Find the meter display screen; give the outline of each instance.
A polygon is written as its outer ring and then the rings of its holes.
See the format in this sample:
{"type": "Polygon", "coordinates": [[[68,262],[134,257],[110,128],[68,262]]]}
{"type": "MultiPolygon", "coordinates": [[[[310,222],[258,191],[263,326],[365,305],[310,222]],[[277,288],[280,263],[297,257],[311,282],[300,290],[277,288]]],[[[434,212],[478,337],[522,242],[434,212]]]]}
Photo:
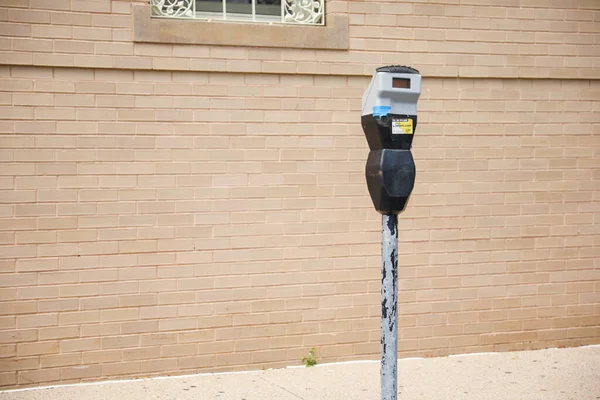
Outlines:
{"type": "Polygon", "coordinates": [[[392,86],[393,88],[397,88],[410,89],[410,79],[397,78],[393,78],[392,81],[392,86]]]}

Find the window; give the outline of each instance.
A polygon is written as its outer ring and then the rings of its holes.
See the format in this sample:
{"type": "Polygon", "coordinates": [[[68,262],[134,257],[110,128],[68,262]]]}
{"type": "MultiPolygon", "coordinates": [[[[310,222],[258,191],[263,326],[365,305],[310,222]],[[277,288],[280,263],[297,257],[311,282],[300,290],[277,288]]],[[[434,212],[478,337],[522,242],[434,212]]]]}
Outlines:
{"type": "MultiPolygon", "coordinates": [[[[301,49],[349,50],[349,19],[347,13],[333,12],[332,7],[325,26],[325,2],[331,0],[148,0],[147,4],[134,4],[132,11],[133,41],[137,43],[159,43],[183,45],[226,46],[301,49]]],[[[310,68],[318,63],[307,63],[306,67],[310,68]]]]}
{"type": "Polygon", "coordinates": [[[184,18],[214,20],[225,20],[245,22],[283,23],[298,24],[324,25],[324,0],[150,0],[151,8],[153,17],[172,18],[184,18]]]}

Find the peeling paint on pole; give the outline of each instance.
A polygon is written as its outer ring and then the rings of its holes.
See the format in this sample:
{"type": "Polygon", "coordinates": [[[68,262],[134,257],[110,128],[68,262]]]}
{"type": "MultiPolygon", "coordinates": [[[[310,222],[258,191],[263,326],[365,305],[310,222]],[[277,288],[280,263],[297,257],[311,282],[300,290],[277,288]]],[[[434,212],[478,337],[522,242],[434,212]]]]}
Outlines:
{"type": "Polygon", "coordinates": [[[417,124],[417,102],[421,92],[421,76],[418,70],[407,66],[392,65],[378,68],[362,98],[361,124],[370,149],[365,168],[365,176],[369,193],[375,208],[382,216],[382,248],[381,359],[381,400],[397,400],[397,394],[398,304],[398,268],[397,264],[398,244],[398,214],[404,210],[414,187],[416,172],[413,155],[410,151],[417,124]]]}
{"type": "Polygon", "coordinates": [[[397,315],[398,280],[397,271],[398,237],[397,232],[397,215],[382,215],[382,276],[381,301],[382,309],[381,332],[381,400],[397,400],[397,347],[398,339],[397,324],[398,320],[397,315]]]}

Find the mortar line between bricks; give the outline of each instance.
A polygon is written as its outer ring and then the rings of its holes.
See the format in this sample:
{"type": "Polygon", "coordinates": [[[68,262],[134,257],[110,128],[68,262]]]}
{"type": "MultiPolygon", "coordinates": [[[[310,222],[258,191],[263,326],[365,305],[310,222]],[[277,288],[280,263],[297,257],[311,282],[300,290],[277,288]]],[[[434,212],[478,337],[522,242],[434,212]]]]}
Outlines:
{"type": "MultiPolygon", "coordinates": [[[[28,67],[49,68],[72,69],[134,71],[179,72],[186,73],[184,72],[192,73],[196,72],[203,73],[236,74],[259,75],[276,75],[334,77],[370,78],[372,74],[347,73],[349,74],[334,73],[304,72],[269,72],[216,70],[202,69],[191,69],[185,70],[162,68],[135,68],[76,65],[54,65],[39,63],[28,63],[24,64],[4,61],[0,61],[0,66],[15,67],[28,67]]],[[[600,77],[559,77],[518,75],[510,76],[494,76],[462,75],[458,74],[441,74],[437,75],[427,74],[422,75],[423,79],[462,79],[485,80],[503,80],[564,81],[599,81],[600,77]]]]}

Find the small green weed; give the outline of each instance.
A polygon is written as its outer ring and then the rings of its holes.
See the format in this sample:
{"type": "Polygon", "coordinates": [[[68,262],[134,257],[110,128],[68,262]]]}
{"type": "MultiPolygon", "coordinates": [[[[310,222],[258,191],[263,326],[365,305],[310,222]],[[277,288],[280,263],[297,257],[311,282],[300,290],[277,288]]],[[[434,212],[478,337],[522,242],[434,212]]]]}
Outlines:
{"type": "Polygon", "coordinates": [[[302,358],[302,361],[306,367],[311,367],[317,364],[317,360],[315,354],[315,349],[314,347],[309,351],[308,355],[302,358]]]}

